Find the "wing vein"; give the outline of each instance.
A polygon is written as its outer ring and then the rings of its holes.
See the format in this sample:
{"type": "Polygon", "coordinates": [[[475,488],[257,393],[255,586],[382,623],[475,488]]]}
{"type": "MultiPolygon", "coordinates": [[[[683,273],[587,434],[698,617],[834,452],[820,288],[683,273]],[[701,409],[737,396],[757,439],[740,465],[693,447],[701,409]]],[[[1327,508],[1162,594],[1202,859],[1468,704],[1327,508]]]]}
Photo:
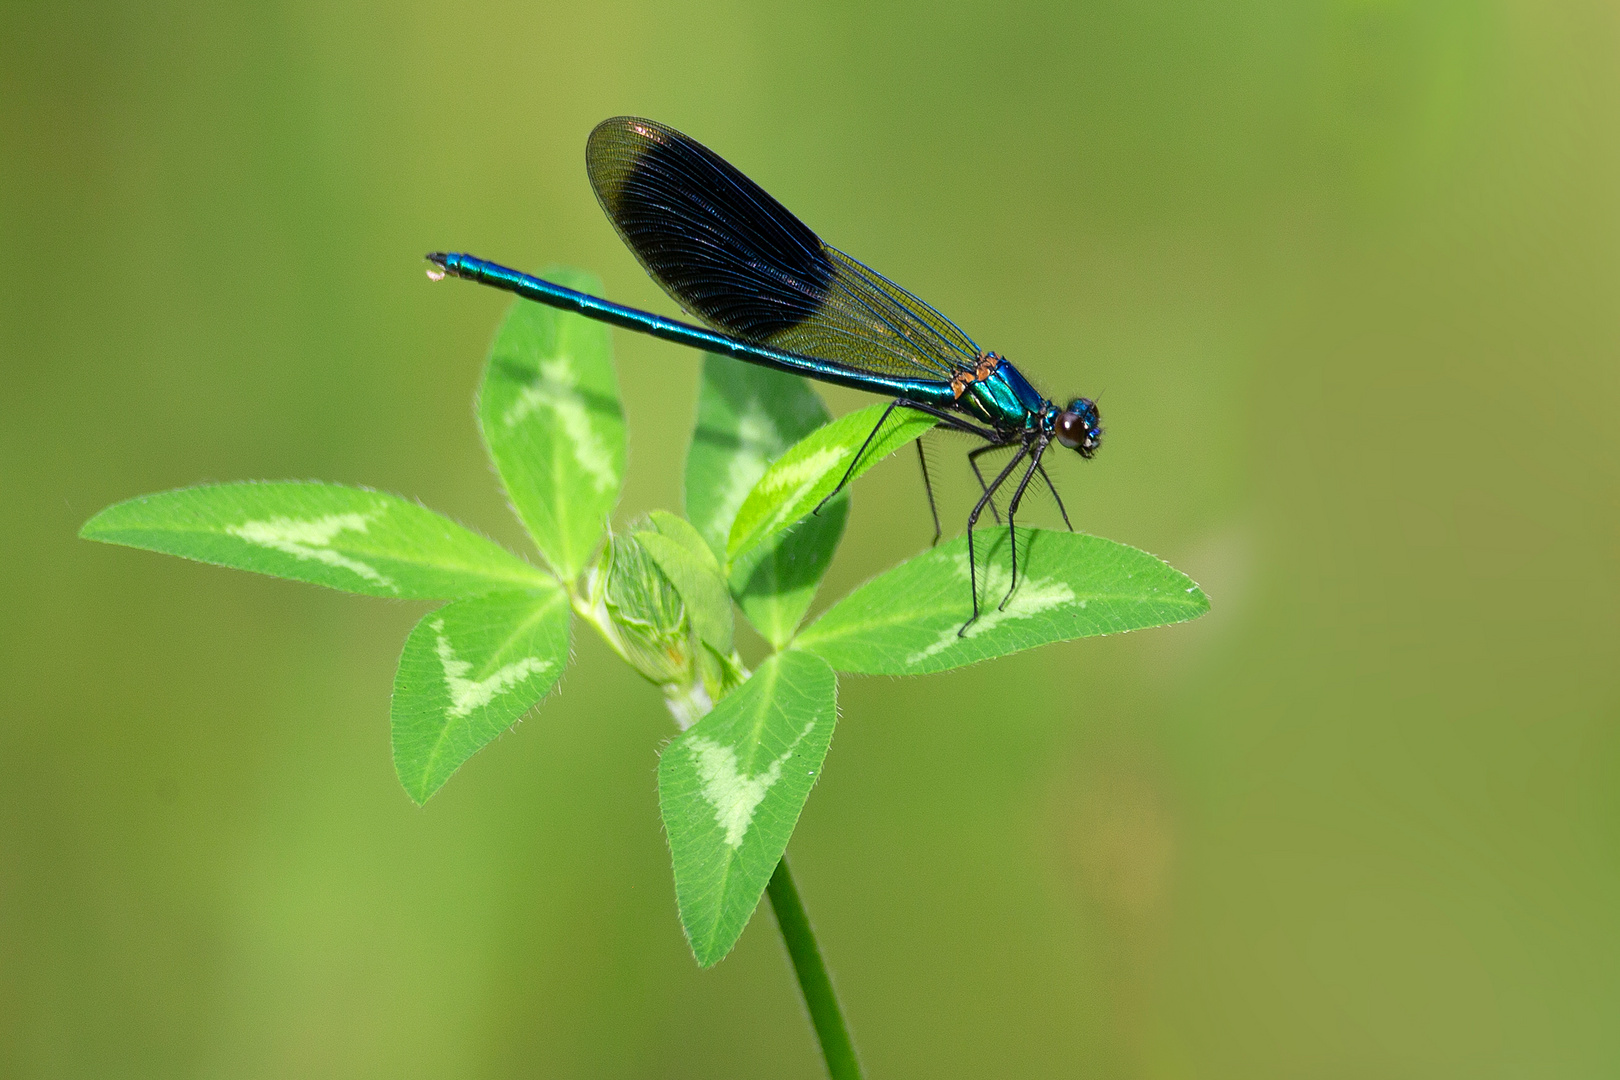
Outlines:
{"type": "Polygon", "coordinates": [[[955,324],[917,297],[838,250],[828,246],[765,191],[711,151],[673,129],[642,119],[620,116],[597,126],[587,144],[587,168],[595,191],[612,224],[650,275],[683,309],[725,334],[820,360],[857,373],[943,381],[976,363],[978,349],[955,324]]]}

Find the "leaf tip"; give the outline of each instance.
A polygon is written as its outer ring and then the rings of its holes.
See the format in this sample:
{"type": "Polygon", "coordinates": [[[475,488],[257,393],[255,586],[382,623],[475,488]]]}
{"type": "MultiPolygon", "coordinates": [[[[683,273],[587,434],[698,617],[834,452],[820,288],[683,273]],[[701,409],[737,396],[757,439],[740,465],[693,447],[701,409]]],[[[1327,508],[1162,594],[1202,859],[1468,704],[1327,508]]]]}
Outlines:
{"type": "Polygon", "coordinates": [[[123,503],[117,503],[100,510],[86,520],[77,532],[78,538],[92,540],[103,540],[106,534],[112,530],[107,521],[111,514],[123,503]]]}
{"type": "Polygon", "coordinates": [[[437,784],[431,784],[426,773],[413,778],[402,772],[396,763],[396,776],[407,796],[416,807],[422,808],[443,784],[442,780],[437,784]]]}
{"type": "Polygon", "coordinates": [[[690,927],[684,925],[683,919],[683,925],[692,954],[700,969],[707,970],[716,966],[732,952],[741,936],[741,929],[731,935],[713,931],[702,935],[701,939],[693,935],[690,927]]]}
{"type": "Polygon", "coordinates": [[[1197,618],[1208,612],[1211,608],[1211,602],[1208,596],[1197,583],[1188,578],[1190,584],[1185,590],[1185,594],[1196,610],[1189,618],[1197,618]]]}

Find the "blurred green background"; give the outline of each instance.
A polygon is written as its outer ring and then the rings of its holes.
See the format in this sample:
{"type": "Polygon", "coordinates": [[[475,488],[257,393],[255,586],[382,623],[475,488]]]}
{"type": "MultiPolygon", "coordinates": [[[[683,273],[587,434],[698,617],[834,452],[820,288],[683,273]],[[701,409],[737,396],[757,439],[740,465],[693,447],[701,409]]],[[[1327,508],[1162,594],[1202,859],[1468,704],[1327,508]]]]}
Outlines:
{"type": "MultiPolygon", "coordinates": [[[[23,1077],[816,1077],[820,1066],[768,913],[716,970],[698,972],[681,937],[654,791],[655,753],[673,729],[658,697],[584,632],[560,692],[417,810],[391,775],[386,708],[397,649],[422,606],[365,600],[74,539],[93,511],[128,496],[212,479],[317,478],[401,491],[514,545],[523,542],[481,453],[469,403],[504,296],[423,277],[423,252],[451,247],[529,267],[566,262],[599,271],[615,299],[673,312],[602,219],[583,172],[583,138],[600,118],[633,111],[682,128],[733,161],[828,239],[924,296],[1054,394],[1100,393],[1109,438],[1096,461],[1061,460],[1056,478],[1083,528],[1161,553],[1205,584],[1215,610],[1193,626],[1059,646],[928,680],[844,679],[840,732],[790,850],[872,1077],[1606,1077],[1620,1070],[1620,686],[1615,609],[1620,597],[1620,10],[1610,3],[1056,3],[1040,6],[607,3],[574,5],[12,3],[0,10],[0,572],[6,606],[0,674],[0,1075],[23,1077]]],[[[631,475],[618,520],[677,501],[699,357],[621,332],[615,341],[631,429],[631,475]]],[[[901,457],[863,480],[824,602],[927,543],[915,465],[901,457]]],[[[939,443],[950,520],[966,511],[962,444],[939,443]]]]}

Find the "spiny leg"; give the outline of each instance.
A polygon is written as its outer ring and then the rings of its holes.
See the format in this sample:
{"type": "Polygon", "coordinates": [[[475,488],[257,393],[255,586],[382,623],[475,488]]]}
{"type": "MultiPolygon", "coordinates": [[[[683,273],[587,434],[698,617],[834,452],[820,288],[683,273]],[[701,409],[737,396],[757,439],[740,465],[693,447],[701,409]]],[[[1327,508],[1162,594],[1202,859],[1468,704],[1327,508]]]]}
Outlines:
{"type": "Polygon", "coordinates": [[[995,430],[972,423],[953,413],[939,407],[902,398],[897,400],[896,404],[935,417],[947,429],[973,434],[989,442],[1004,446],[1005,442],[995,430]]]}
{"type": "Polygon", "coordinates": [[[870,444],[895,408],[905,403],[904,399],[896,399],[890,402],[876,425],[868,435],[841,479],[833,490],[817,504],[812,513],[818,515],[823,507],[843,489],[870,444]]]}
{"type": "Polygon", "coordinates": [[[922,437],[920,435],[915,442],[917,450],[926,492],[935,527],[935,532],[930,546],[936,546],[942,533],[936,505],[933,497],[926,458],[923,447],[922,437]]]}
{"type": "MultiPolygon", "coordinates": [[[[968,452],[967,456],[971,466],[981,486],[981,490],[989,490],[977,463],[977,456],[983,453],[1004,448],[1008,444],[1000,443],[980,447],[968,452]]],[[[992,499],[990,506],[994,521],[999,525],[999,513],[992,499]]]]}
{"type": "Polygon", "coordinates": [[[1021,446],[1018,451],[992,483],[988,486],[970,514],[968,521],[967,536],[970,576],[970,584],[973,608],[972,615],[958,632],[959,637],[965,636],[965,630],[979,618],[976,582],[976,563],[974,545],[974,527],[986,503],[991,501],[993,494],[1011,474],[1013,470],[1028,452],[1028,446],[1021,446]]]}
{"type": "Polygon", "coordinates": [[[1047,446],[1047,440],[1043,438],[1037,442],[1030,467],[1025,472],[1019,483],[1009,504],[1008,524],[1011,555],[1011,580],[1008,591],[997,609],[1004,611],[1016,587],[1017,577],[1017,539],[1014,521],[1016,512],[1026,488],[1035,472],[1040,468],[1040,460],[1047,446]]]}
{"type": "Polygon", "coordinates": [[[1066,526],[1071,533],[1075,531],[1066,512],[1064,504],[1053,483],[1044,469],[1044,465],[1037,462],[1037,468],[1041,476],[1046,483],[1056,502],[1066,526]]]}

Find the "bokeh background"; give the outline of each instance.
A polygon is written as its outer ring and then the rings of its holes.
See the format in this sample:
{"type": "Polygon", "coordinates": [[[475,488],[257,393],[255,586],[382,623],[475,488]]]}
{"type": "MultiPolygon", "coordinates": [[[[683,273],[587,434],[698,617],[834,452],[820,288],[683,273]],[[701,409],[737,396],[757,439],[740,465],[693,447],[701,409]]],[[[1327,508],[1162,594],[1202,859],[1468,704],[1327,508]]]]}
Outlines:
{"type": "MultiPolygon", "coordinates": [[[[424,278],[422,253],[447,246],[528,267],[564,262],[597,270],[614,298],[672,313],[602,218],[583,174],[584,135],[600,118],[633,111],[683,128],[739,165],[827,238],[923,295],[1054,394],[1100,393],[1109,437],[1096,461],[1062,460],[1057,478],[1084,528],[1159,552],[1205,584],[1215,610],[1197,625],[1054,647],[928,680],[844,679],[840,731],[790,850],[872,1077],[1591,1077],[1620,1071],[1620,663],[1620,453],[1620,9],[1607,2],[1054,3],[1042,5],[288,3],[238,5],[11,3],[0,9],[0,582],[0,1075],[23,1077],[816,1077],[820,1066],[767,912],[716,970],[697,971],[680,933],[654,793],[656,750],[674,732],[658,698],[584,632],[561,691],[416,810],[391,775],[386,707],[397,648],[424,606],[356,598],[75,540],[77,526],[110,501],[209,479],[318,478],[401,491],[516,546],[523,543],[480,450],[469,404],[503,296],[424,278]]],[[[615,341],[631,429],[631,476],[618,519],[677,504],[698,357],[620,332],[615,341]]],[[[824,601],[923,546],[928,532],[913,463],[900,458],[863,479],[824,601]]],[[[966,512],[962,445],[939,444],[948,512],[966,512]]]]}

